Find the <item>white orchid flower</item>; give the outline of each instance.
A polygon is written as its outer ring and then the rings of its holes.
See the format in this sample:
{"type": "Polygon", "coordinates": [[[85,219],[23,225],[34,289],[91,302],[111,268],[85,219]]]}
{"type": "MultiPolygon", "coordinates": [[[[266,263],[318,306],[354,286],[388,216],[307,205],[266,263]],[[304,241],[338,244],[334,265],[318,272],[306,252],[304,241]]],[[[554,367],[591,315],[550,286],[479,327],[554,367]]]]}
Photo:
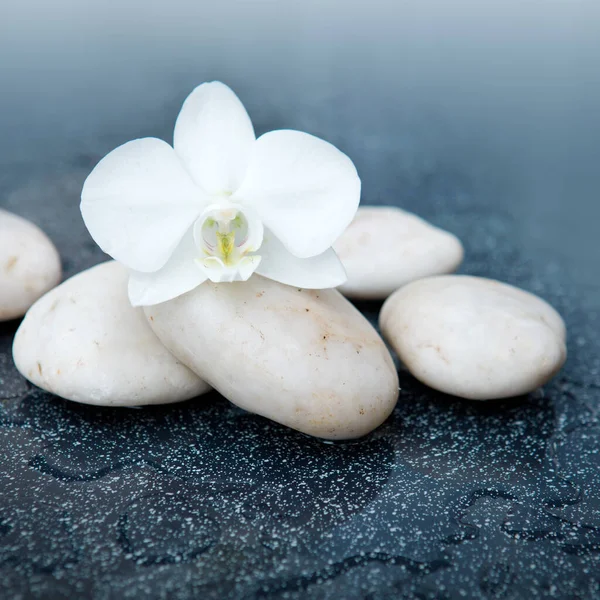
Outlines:
{"type": "Polygon", "coordinates": [[[239,99],[225,84],[215,82],[199,85],[184,102],[175,126],[173,147],[156,138],[137,139],[117,148],[100,161],[85,182],[82,193],[81,210],[86,226],[102,250],[130,269],[129,296],[133,306],[154,305],[188,292],[208,279],[216,283],[247,280],[254,272],[285,284],[312,289],[335,287],[346,281],[345,271],[331,246],[350,223],[359,205],[360,181],[352,161],[332,145],[308,134],[289,130],[272,131],[256,139],[250,118],[239,99]]]}

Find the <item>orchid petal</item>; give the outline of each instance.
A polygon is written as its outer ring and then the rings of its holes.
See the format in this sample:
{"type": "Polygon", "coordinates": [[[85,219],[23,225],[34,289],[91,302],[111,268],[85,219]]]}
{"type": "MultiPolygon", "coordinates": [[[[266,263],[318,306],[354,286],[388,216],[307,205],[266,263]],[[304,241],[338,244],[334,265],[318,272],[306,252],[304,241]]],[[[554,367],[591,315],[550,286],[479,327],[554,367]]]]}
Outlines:
{"type": "Polygon", "coordinates": [[[196,183],[211,194],[231,194],[238,188],[244,177],[255,136],[251,121],[242,103],[230,88],[219,82],[201,84],[187,97],[177,119],[174,134],[174,148],[196,183]]]}
{"type": "Polygon", "coordinates": [[[195,186],[171,147],[163,141],[151,137],[126,143],[108,154],[95,168],[85,182],[82,193],[81,210],[84,221],[91,235],[102,250],[129,268],[144,272],[156,271],[165,264],[190,226],[202,209],[204,200],[201,191],[195,186]]]}
{"type": "Polygon", "coordinates": [[[128,289],[130,302],[134,307],[155,305],[172,299],[193,289],[204,282],[207,278],[195,262],[197,251],[191,230],[189,230],[165,266],[155,273],[142,273],[131,270],[128,289]]]}
{"type": "Polygon", "coordinates": [[[281,283],[307,289],[323,289],[336,287],[346,282],[346,272],[341,262],[333,249],[329,248],[319,255],[308,258],[298,258],[290,253],[271,231],[265,230],[263,243],[260,249],[262,260],[256,271],[258,274],[281,283]]]}
{"type": "Polygon", "coordinates": [[[351,160],[332,145],[311,135],[296,131],[282,130],[268,133],[260,137],[255,143],[244,181],[231,201],[252,206],[258,213],[260,217],[291,253],[300,258],[305,258],[319,255],[326,251],[348,226],[356,213],[360,198],[360,180],[351,160]]]}

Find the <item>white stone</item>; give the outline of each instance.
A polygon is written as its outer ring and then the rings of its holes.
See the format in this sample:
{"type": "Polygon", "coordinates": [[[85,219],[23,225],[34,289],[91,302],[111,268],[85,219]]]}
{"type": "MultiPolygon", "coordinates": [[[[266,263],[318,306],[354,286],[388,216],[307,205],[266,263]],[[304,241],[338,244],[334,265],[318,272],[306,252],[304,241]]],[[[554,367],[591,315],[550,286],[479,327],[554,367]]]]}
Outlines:
{"type": "Polygon", "coordinates": [[[34,224],[18,216],[4,210],[0,209],[0,321],[5,321],[21,317],[37,299],[60,282],[61,275],[61,266],[59,254],[49,238],[34,224]]]}
{"type": "Polygon", "coordinates": [[[172,353],[237,406],[313,436],[332,440],[356,438],[365,435],[381,424],[393,410],[399,393],[397,372],[384,342],[365,318],[336,290],[309,291],[288,286],[254,275],[247,282],[214,284],[207,282],[190,292],[171,301],[144,309],[149,321],[160,339],[172,353]]]}
{"type": "Polygon", "coordinates": [[[359,209],[352,223],[335,244],[334,248],[347,271],[348,281],[338,288],[346,297],[368,300],[383,300],[406,283],[429,276],[454,272],[461,264],[464,253],[463,246],[456,236],[432,225],[417,216],[394,207],[376,206],[366,206],[359,209]]]}
{"type": "Polygon", "coordinates": [[[453,395],[474,400],[500,399],[528,393],[547,382],[559,371],[566,358],[566,332],[563,320],[551,306],[537,296],[506,284],[478,277],[451,275],[428,278],[414,282],[397,291],[385,303],[379,316],[382,333],[396,351],[400,359],[414,376],[428,386],[453,395]]]}
{"type": "Polygon", "coordinates": [[[130,406],[171,403],[190,399],[209,390],[209,386],[173,357],[159,341],[148,325],[142,309],[132,309],[127,296],[127,270],[118,263],[111,261],[87,270],[71,278],[45,295],[31,307],[16,334],[13,347],[13,358],[20,373],[34,384],[56,395],[82,403],[111,406],[130,406]]]}

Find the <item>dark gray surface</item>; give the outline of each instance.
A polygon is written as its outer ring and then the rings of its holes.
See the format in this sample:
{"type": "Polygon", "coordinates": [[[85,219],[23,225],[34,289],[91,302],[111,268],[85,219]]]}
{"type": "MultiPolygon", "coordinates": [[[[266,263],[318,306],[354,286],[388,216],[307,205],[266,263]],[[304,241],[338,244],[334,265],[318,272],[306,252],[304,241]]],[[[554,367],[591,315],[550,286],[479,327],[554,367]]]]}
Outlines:
{"type": "MultiPolygon", "coordinates": [[[[541,392],[502,403],[467,403],[430,391],[401,372],[402,395],[393,417],[369,438],[352,444],[324,444],[235,409],[217,395],[166,408],[104,410],[75,405],[34,390],[14,371],[9,350],[17,323],[0,324],[0,598],[320,598],[380,600],[395,598],[592,598],[600,596],[600,374],[598,244],[600,138],[597,3],[408,2],[396,8],[378,0],[361,9],[341,3],[221,3],[209,10],[203,3],[120,3],[119,8],[60,0],[28,12],[26,3],[9,2],[0,30],[0,205],[41,224],[60,248],[67,277],[103,259],[85,231],[78,212],[80,185],[97,160],[113,147],[136,136],[155,135],[169,140],[181,100],[199,82],[218,77],[233,86],[246,104],[259,132],[281,127],[303,129],[334,142],[355,160],[363,181],[363,203],[398,204],[457,234],[467,247],[462,272],[498,278],[542,295],[565,316],[569,332],[569,360],[560,375],[541,392]]],[[[373,319],[379,306],[360,306],[373,319]]]]}

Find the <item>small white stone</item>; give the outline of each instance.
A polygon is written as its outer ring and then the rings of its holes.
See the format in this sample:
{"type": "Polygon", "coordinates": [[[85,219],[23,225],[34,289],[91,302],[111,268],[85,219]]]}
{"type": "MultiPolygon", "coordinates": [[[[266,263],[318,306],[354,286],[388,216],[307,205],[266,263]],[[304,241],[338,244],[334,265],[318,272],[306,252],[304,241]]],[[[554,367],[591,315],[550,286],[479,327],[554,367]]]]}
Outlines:
{"type": "Polygon", "coordinates": [[[338,288],[346,297],[368,300],[382,300],[407,283],[424,277],[454,272],[462,262],[464,253],[462,244],[456,236],[432,225],[415,215],[395,207],[367,206],[359,209],[354,220],[333,246],[347,271],[348,281],[338,288]]]}
{"type": "Polygon", "coordinates": [[[141,309],[132,308],[127,297],[127,270],[118,263],[111,261],[87,270],[71,278],[45,295],[31,307],[16,334],[13,347],[13,358],[20,373],[34,384],[56,395],[82,403],[111,406],[130,406],[171,403],[190,399],[209,390],[209,386],[173,357],[152,332],[141,309]]]}
{"type": "Polygon", "coordinates": [[[412,374],[428,386],[453,395],[474,400],[500,399],[528,393],[547,382],[559,371],[566,358],[566,332],[563,320],[551,306],[537,296],[506,284],[478,277],[450,275],[429,278],[414,282],[397,291],[384,304],[379,318],[382,332],[412,374]]]}
{"type": "Polygon", "coordinates": [[[34,224],[18,216],[4,210],[0,209],[0,321],[5,321],[21,317],[37,299],[60,282],[61,275],[61,266],[59,254],[49,238],[34,224]]]}
{"type": "Polygon", "coordinates": [[[144,309],[149,321],[160,339],[172,353],[236,405],[305,433],[325,439],[348,439],[363,436],[381,424],[393,410],[399,393],[397,372],[384,342],[365,318],[336,290],[301,290],[254,275],[247,282],[214,284],[207,282],[190,292],[171,301],[144,309]]]}

